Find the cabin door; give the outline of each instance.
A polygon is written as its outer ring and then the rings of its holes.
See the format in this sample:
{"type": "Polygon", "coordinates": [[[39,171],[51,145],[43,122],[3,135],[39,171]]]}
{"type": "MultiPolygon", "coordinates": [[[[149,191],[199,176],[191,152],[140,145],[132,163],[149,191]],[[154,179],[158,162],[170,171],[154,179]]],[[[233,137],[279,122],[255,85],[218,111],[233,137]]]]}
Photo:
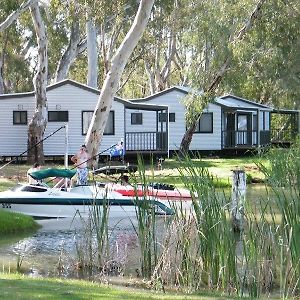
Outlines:
{"type": "Polygon", "coordinates": [[[237,128],[236,143],[239,145],[252,145],[252,114],[246,113],[239,113],[237,116],[237,128]]]}
{"type": "Polygon", "coordinates": [[[235,120],[236,116],[235,113],[228,113],[230,112],[226,113],[226,121],[225,140],[225,146],[227,147],[231,147],[236,145],[235,136],[235,120]]]}

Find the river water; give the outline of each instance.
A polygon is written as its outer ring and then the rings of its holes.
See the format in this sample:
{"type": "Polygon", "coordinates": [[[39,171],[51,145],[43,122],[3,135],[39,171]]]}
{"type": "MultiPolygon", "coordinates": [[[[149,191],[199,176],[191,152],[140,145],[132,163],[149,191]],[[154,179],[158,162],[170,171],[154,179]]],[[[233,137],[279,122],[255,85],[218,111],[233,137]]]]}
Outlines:
{"type": "MultiPolygon", "coordinates": [[[[58,219],[36,220],[42,226],[37,232],[32,235],[25,237],[15,237],[14,240],[5,240],[0,237],[0,269],[7,272],[16,270],[18,263],[24,272],[33,276],[56,276],[60,275],[66,277],[83,277],[76,267],[78,253],[78,249],[85,243],[86,227],[86,220],[66,218],[64,219],[58,219]]],[[[138,246],[135,230],[137,226],[136,221],[125,218],[110,220],[108,225],[109,229],[110,243],[118,242],[118,251],[117,260],[127,266],[127,270],[130,270],[128,275],[135,272],[139,255],[138,246]],[[122,244],[124,249],[119,248],[122,244]]],[[[257,201],[265,196],[265,188],[261,186],[247,188],[247,201],[257,201]]],[[[158,217],[157,228],[159,232],[163,232],[165,221],[164,217],[158,217]]]]}

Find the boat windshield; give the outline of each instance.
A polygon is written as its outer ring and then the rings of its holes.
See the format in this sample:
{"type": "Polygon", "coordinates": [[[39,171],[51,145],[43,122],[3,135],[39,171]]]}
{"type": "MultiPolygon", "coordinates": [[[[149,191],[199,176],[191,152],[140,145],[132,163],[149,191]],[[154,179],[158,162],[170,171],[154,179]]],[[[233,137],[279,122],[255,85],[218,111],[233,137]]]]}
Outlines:
{"type": "Polygon", "coordinates": [[[16,184],[15,186],[10,189],[10,190],[14,192],[19,190],[23,185],[21,184],[16,184]]]}
{"type": "Polygon", "coordinates": [[[26,192],[46,192],[47,190],[47,188],[42,186],[35,185],[31,185],[18,184],[13,187],[13,188],[9,189],[14,192],[21,192],[19,191],[26,192]]]}

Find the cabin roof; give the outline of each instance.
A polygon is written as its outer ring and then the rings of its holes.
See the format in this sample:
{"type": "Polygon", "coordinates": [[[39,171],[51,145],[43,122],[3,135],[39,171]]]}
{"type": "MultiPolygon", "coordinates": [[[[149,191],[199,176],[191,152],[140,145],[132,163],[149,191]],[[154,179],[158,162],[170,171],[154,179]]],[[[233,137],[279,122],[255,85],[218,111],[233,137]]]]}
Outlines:
{"type": "Polygon", "coordinates": [[[215,98],[215,103],[227,108],[244,109],[257,109],[268,110],[272,111],[274,109],[270,107],[262,104],[261,104],[236,96],[229,94],[227,94],[220,97],[215,98]]]}
{"type": "MultiPolygon", "coordinates": [[[[169,107],[162,105],[144,104],[134,103],[132,102],[115,96],[114,99],[116,101],[123,104],[126,108],[131,109],[150,110],[157,111],[166,109],[169,107]]],[[[61,81],[47,86],[47,91],[50,91],[57,88],[68,84],[98,95],[100,95],[100,91],[85,84],[80,83],[70,79],[66,79],[61,81]]],[[[19,98],[33,97],[35,93],[33,91],[31,92],[18,93],[10,94],[4,94],[0,95],[0,100],[8,99],[19,98]]]]}
{"type": "Polygon", "coordinates": [[[136,102],[145,102],[151,100],[155,98],[174,91],[178,91],[184,94],[188,94],[192,89],[188,87],[182,86],[174,86],[167,89],[156,93],[142,98],[134,99],[129,99],[129,101],[136,102]]]}

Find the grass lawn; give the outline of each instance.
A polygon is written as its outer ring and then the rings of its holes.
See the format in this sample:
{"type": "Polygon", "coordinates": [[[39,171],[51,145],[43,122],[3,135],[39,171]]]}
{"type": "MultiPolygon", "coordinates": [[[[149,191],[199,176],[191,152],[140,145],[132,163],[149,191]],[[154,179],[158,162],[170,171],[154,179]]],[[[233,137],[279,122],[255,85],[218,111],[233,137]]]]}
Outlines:
{"type": "Polygon", "coordinates": [[[183,299],[191,300],[196,299],[208,300],[219,299],[237,299],[235,298],[228,298],[228,296],[222,296],[211,293],[212,294],[194,295],[179,294],[171,292],[166,294],[152,290],[144,290],[131,287],[99,284],[81,280],[52,279],[48,278],[43,279],[39,278],[32,278],[16,274],[6,274],[0,273],[0,298],[5,299],[75,299],[128,299],[132,300],[137,299],[168,299],[172,300],[183,299]]]}
{"type": "MultiPolygon", "coordinates": [[[[209,170],[210,174],[214,176],[215,180],[216,186],[221,187],[231,187],[231,178],[233,169],[238,169],[242,168],[245,170],[248,177],[255,178],[259,180],[263,180],[264,178],[263,174],[259,172],[258,168],[255,163],[259,158],[254,156],[254,157],[226,158],[213,158],[193,159],[193,163],[195,167],[200,168],[206,168],[209,170]]],[[[166,183],[175,184],[179,186],[183,185],[178,167],[180,167],[180,162],[173,159],[167,159],[163,164],[163,170],[155,170],[155,180],[160,181],[166,183]]],[[[148,165],[145,169],[149,171],[145,173],[151,177],[150,167],[148,165]]]]}
{"type": "MultiPolygon", "coordinates": [[[[216,186],[225,187],[231,187],[231,180],[232,170],[238,168],[244,168],[248,177],[262,179],[264,174],[260,173],[255,163],[255,161],[259,158],[254,156],[252,157],[226,158],[214,158],[194,159],[193,162],[195,167],[199,167],[207,168],[212,175],[216,177],[216,186]]],[[[183,187],[182,179],[177,167],[180,167],[180,163],[174,159],[168,159],[163,162],[162,170],[157,170],[155,165],[145,165],[145,172],[149,181],[157,181],[165,183],[174,184],[179,187],[183,187]]],[[[19,181],[26,181],[26,174],[30,166],[25,164],[11,164],[0,170],[0,191],[3,191],[9,188],[19,181]]],[[[44,168],[57,167],[63,167],[63,165],[53,164],[48,164],[44,166],[44,168]]],[[[101,177],[95,179],[103,180],[101,177]]]]}

